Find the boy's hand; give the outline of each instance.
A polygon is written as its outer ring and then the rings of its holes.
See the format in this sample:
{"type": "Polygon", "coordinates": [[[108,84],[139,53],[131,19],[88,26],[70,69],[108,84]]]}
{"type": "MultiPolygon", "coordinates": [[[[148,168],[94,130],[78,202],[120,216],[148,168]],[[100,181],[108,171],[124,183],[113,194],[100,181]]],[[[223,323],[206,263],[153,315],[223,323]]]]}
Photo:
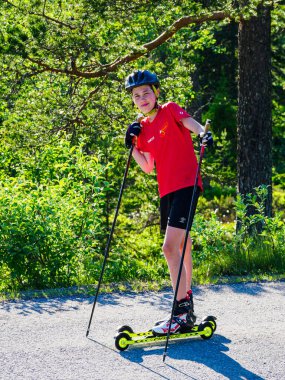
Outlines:
{"type": "Polygon", "coordinates": [[[134,136],[138,137],[141,131],[141,126],[139,122],[132,122],[134,123],[130,124],[126,132],[125,139],[125,146],[129,149],[130,149],[133,143],[133,138],[134,136]]]}
{"type": "Polygon", "coordinates": [[[200,145],[203,145],[207,147],[212,147],[214,143],[213,139],[212,134],[209,130],[208,132],[204,133],[203,132],[199,134],[200,141],[200,145]]]}

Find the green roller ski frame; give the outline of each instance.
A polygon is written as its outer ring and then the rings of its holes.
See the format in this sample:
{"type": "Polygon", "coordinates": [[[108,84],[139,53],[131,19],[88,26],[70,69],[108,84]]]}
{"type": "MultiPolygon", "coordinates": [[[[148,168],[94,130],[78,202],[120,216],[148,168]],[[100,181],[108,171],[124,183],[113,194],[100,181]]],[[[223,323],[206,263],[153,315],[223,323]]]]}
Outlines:
{"type": "MultiPolygon", "coordinates": [[[[117,329],[117,333],[115,336],[115,345],[118,350],[123,351],[127,349],[131,345],[143,344],[147,344],[153,342],[158,342],[165,341],[168,335],[156,335],[150,330],[146,332],[141,332],[135,333],[130,326],[124,325],[117,329]]],[[[195,337],[199,336],[203,339],[210,339],[217,327],[216,322],[216,317],[210,316],[204,318],[198,326],[197,324],[190,328],[185,328],[178,333],[172,334],[169,337],[170,340],[186,339],[191,337],[195,337]]]]}

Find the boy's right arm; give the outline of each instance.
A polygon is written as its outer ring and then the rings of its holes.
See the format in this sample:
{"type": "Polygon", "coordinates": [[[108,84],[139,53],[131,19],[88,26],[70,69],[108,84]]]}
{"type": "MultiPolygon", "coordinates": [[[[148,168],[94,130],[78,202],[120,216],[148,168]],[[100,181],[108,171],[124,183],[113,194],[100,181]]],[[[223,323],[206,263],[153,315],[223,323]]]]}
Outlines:
{"type": "Polygon", "coordinates": [[[154,166],[154,159],[152,155],[150,153],[146,152],[142,152],[138,150],[136,146],[134,146],[132,154],[134,159],[145,173],[149,173],[153,170],[154,166]]]}

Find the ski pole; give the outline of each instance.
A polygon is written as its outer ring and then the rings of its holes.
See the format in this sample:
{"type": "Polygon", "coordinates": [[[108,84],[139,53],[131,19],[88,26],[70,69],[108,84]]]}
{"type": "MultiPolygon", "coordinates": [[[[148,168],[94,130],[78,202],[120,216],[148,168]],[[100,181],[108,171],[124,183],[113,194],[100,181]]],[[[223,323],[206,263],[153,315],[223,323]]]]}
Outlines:
{"type": "MultiPolygon", "coordinates": [[[[194,186],[188,216],[183,247],[177,279],[174,295],[171,316],[166,339],[165,348],[163,355],[163,362],[164,362],[167,354],[167,350],[169,341],[171,326],[174,312],[175,304],[175,300],[176,300],[180,282],[184,259],[187,243],[188,236],[191,228],[191,219],[193,212],[193,207],[198,185],[198,180],[202,162],[205,150],[205,146],[201,145],[198,165],[196,173],[194,186]]],[[[211,120],[207,119],[204,129],[204,135],[206,134],[210,127],[211,120]]]]}
{"type": "MultiPolygon", "coordinates": [[[[110,246],[114,231],[120,206],[124,188],[132,156],[133,148],[133,144],[130,149],[125,170],[124,175],[121,186],[117,203],[115,214],[112,225],[107,242],[104,255],[104,260],[102,266],[100,275],[94,300],[92,309],[88,326],[86,334],[86,337],[88,337],[93,316],[100,288],[102,281],[105,268],[106,264],[109,254],[110,246]]],[[[142,119],[142,115],[138,115],[137,118],[138,123],[142,119]]]]}

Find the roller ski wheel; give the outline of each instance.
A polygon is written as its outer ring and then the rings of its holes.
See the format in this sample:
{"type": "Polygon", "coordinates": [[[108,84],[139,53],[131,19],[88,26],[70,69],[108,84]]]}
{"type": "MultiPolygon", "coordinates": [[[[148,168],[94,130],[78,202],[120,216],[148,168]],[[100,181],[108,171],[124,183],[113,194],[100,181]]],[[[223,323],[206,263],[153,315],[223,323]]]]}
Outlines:
{"type": "Polygon", "coordinates": [[[123,332],[131,334],[133,333],[133,329],[129,326],[128,325],[124,325],[122,326],[117,329],[117,333],[123,332]]]}
{"type": "Polygon", "coordinates": [[[202,320],[202,322],[204,322],[209,321],[212,325],[213,331],[215,332],[217,327],[216,320],[217,318],[213,316],[206,316],[208,317],[204,317],[202,320]]]}
{"type": "Polygon", "coordinates": [[[130,338],[129,334],[128,334],[124,332],[120,332],[115,338],[115,346],[118,350],[122,351],[126,350],[129,346],[129,342],[130,338]]]}
{"type": "Polygon", "coordinates": [[[207,340],[211,338],[214,332],[212,322],[210,321],[204,321],[199,324],[198,329],[199,332],[203,332],[200,335],[202,339],[207,340]]]}

